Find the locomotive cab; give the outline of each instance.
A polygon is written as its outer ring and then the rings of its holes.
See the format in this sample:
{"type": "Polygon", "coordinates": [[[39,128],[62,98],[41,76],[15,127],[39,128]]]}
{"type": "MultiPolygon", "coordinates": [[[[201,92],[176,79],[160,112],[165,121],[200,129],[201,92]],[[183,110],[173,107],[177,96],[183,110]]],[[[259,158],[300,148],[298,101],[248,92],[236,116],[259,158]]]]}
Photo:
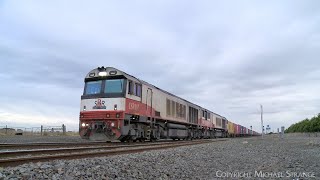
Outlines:
{"type": "Polygon", "coordinates": [[[120,127],[123,122],[125,107],[125,97],[127,84],[127,80],[125,76],[119,71],[113,68],[100,67],[89,72],[86,77],[84,81],[85,82],[83,94],[81,97],[80,120],[79,123],[79,131],[82,138],[93,140],[101,140],[110,141],[118,139],[120,135],[120,127]]]}

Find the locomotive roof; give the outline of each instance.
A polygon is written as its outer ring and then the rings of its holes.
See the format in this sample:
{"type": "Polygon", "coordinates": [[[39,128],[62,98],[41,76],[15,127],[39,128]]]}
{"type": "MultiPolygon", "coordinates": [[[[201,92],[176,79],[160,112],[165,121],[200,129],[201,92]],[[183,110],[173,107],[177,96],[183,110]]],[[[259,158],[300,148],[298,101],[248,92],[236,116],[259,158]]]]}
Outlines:
{"type": "Polygon", "coordinates": [[[158,87],[151,84],[147,82],[137,78],[136,77],[126,73],[113,67],[107,67],[101,66],[103,67],[99,67],[92,70],[87,74],[85,79],[90,79],[96,77],[98,77],[99,72],[104,71],[108,73],[106,74],[110,74],[111,72],[115,72],[116,75],[121,76],[121,75],[127,78],[128,79],[133,79],[140,82],[142,84],[144,84],[150,86],[159,90],[169,95],[173,96],[191,104],[207,111],[223,118],[223,119],[227,119],[225,117],[213,112],[201,107],[201,106],[195,104],[191,102],[169,92],[159,88],[158,87]]]}

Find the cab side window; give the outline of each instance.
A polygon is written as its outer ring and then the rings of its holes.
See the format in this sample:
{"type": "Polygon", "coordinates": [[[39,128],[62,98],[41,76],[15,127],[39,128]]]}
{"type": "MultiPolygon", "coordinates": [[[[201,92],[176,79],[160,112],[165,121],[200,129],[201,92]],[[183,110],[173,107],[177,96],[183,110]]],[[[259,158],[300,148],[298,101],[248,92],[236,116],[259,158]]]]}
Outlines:
{"type": "Polygon", "coordinates": [[[128,94],[133,94],[133,82],[132,81],[128,81],[128,94]]]}
{"type": "Polygon", "coordinates": [[[134,81],[129,80],[128,83],[128,94],[134,95],[140,97],[142,96],[142,85],[137,83],[132,82],[134,81]]]}
{"type": "Polygon", "coordinates": [[[135,86],[136,85],[135,91],[136,89],[135,95],[139,97],[141,97],[141,94],[142,88],[141,84],[137,84],[136,82],[135,86]]]}

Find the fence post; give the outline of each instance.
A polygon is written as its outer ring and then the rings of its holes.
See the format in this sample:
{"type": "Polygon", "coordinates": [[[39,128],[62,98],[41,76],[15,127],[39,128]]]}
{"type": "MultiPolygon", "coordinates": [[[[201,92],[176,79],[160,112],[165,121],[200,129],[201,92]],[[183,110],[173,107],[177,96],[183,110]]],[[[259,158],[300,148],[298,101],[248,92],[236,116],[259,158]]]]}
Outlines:
{"type": "Polygon", "coordinates": [[[43,125],[41,125],[41,136],[43,136],[43,125]]]}
{"type": "Polygon", "coordinates": [[[63,135],[66,135],[66,127],[63,123],[62,125],[63,135]]]}
{"type": "Polygon", "coordinates": [[[6,133],[5,133],[7,136],[7,124],[6,127],[6,133]]]}

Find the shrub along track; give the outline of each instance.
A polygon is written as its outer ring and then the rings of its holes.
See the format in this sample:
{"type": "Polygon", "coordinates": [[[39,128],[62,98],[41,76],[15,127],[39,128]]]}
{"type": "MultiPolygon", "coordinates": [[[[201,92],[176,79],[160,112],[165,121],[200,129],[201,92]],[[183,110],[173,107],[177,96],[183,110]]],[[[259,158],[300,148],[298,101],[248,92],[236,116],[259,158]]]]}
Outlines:
{"type": "Polygon", "coordinates": [[[0,167],[16,166],[21,164],[33,162],[48,161],[52,160],[65,159],[75,159],[92,157],[109,156],[114,155],[135,153],[152,150],[156,150],[172,148],[176,147],[194,145],[199,144],[210,143],[220,141],[225,141],[228,139],[220,139],[208,140],[183,141],[160,142],[158,143],[153,142],[141,144],[114,145],[112,146],[103,146],[89,147],[66,148],[44,149],[27,150],[19,151],[8,151],[0,152],[0,167]]]}

